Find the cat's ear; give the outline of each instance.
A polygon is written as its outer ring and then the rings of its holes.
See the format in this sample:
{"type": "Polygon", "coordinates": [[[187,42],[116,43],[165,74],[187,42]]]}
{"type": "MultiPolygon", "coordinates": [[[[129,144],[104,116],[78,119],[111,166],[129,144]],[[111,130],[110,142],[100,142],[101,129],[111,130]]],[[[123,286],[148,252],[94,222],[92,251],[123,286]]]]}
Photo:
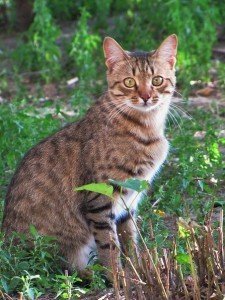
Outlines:
{"type": "Polygon", "coordinates": [[[155,56],[161,60],[169,63],[172,69],[174,68],[176,61],[177,50],[178,40],[177,36],[174,34],[172,34],[164,40],[160,46],[156,51],[154,55],[155,56]]]}
{"type": "Polygon", "coordinates": [[[128,58],[128,56],[124,50],[122,48],[114,39],[110,37],[106,37],[104,40],[103,44],[103,48],[104,52],[106,66],[110,69],[113,68],[114,64],[118,62],[127,58],[128,58]]]}

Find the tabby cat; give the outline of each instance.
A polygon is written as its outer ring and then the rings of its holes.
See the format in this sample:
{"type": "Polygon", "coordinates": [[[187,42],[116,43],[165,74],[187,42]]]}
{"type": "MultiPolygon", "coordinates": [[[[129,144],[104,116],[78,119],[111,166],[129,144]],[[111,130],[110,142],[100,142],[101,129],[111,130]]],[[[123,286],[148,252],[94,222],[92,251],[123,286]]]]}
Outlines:
{"type": "MultiPolygon", "coordinates": [[[[21,232],[28,232],[30,224],[34,225],[41,234],[56,237],[62,253],[68,262],[68,269],[84,270],[88,263],[90,252],[96,247],[100,262],[109,269],[110,237],[119,248],[127,244],[130,238],[136,240],[136,229],[120,196],[119,188],[115,188],[113,201],[108,197],[92,192],[76,192],[73,188],[95,182],[107,182],[109,178],[123,181],[129,178],[134,178],[152,180],[167,156],[168,148],[168,142],[164,135],[165,122],[176,81],[174,68],[176,60],[177,44],[177,35],[170,35],[155,52],[130,52],[123,50],[119,44],[112,38],[106,36],[103,46],[107,69],[108,90],[89,110],[84,118],[76,123],[72,123],[53,135],[45,139],[28,151],[14,175],[8,189],[6,197],[4,214],[2,227],[7,236],[14,231],[21,232]]],[[[140,197],[135,197],[135,192],[129,189],[123,189],[123,195],[126,205],[134,216],[140,197]]]]}

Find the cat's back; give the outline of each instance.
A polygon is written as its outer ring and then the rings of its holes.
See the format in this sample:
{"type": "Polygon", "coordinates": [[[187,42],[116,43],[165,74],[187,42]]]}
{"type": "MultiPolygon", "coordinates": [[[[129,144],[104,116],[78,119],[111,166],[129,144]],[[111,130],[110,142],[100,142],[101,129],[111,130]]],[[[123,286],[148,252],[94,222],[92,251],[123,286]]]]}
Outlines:
{"type": "MultiPolygon", "coordinates": [[[[32,224],[37,225],[40,232],[43,220],[55,219],[57,225],[58,219],[69,218],[68,214],[72,204],[71,202],[74,187],[79,185],[79,177],[82,167],[80,163],[80,154],[81,134],[79,134],[80,123],[73,123],[42,141],[28,151],[19,165],[12,179],[7,192],[2,228],[6,231],[27,231],[28,224],[32,224]]],[[[76,212],[76,207],[71,211],[70,215],[76,212]]]]}

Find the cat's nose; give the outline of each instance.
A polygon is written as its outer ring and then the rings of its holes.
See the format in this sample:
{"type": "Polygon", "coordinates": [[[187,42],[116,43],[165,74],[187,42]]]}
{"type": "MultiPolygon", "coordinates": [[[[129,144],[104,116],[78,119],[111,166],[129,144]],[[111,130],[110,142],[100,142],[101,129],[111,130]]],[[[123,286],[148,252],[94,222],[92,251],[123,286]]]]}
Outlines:
{"type": "Polygon", "coordinates": [[[140,94],[140,98],[144,101],[145,105],[147,103],[151,96],[151,94],[149,93],[142,93],[144,94],[140,94]]]}
{"type": "Polygon", "coordinates": [[[146,104],[150,98],[145,98],[147,99],[142,98],[142,99],[144,102],[146,104]]]}
{"type": "Polygon", "coordinates": [[[141,98],[144,102],[145,104],[149,101],[150,97],[150,95],[142,95],[141,98]]]}

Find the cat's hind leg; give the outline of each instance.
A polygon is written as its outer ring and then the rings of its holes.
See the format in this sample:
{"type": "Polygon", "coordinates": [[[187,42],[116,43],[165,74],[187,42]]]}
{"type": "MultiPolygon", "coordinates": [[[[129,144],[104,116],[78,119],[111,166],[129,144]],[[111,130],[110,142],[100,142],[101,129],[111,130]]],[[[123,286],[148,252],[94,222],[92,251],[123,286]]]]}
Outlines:
{"type": "Polygon", "coordinates": [[[96,250],[96,246],[94,237],[92,236],[94,235],[90,235],[88,239],[86,244],[82,244],[81,246],[76,248],[71,251],[67,252],[67,259],[69,267],[72,270],[76,270],[79,272],[83,271],[88,265],[93,254],[96,250]]]}

